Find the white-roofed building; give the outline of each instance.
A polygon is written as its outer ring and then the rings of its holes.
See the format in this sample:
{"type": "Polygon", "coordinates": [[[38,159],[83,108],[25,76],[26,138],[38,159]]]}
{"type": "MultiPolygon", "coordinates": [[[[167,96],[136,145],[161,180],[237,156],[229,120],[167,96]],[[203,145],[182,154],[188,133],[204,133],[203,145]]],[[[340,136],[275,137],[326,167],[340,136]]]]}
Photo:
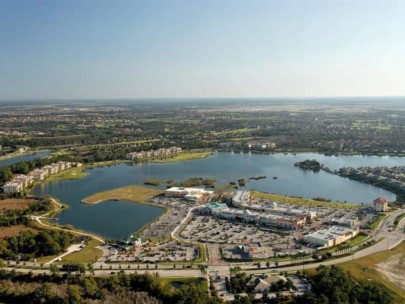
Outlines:
{"type": "Polygon", "coordinates": [[[237,207],[239,206],[243,206],[249,202],[250,200],[250,191],[237,191],[235,195],[233,196],[232,200],[232,204],[237,207]]]}
{"type": "Polygon", "coordinates": [[[304,236],[304,241],[311,244],[318,245],[322,247],[326,248],[338,245],[357,235],[360,229],[356,228],[352,228],[337,226],[332,226],[327,229],[320,230],[310,234],[304,236]]]}

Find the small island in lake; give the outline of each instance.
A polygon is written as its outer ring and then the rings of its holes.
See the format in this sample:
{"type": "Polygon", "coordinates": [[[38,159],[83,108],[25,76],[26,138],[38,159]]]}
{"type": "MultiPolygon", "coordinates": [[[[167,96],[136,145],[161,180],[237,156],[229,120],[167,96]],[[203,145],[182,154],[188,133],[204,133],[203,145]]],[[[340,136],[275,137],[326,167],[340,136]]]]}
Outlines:
{"type": "Polygon", "coordinates": [[[301,162],[297,162],[293,165],[295,166],[305,170],[311,170],[315,172],[316,172],[320,171],[323,167],[324,166],[317,161],[313,159],[314,160],[309,160],[309,159],[301,162]]]}

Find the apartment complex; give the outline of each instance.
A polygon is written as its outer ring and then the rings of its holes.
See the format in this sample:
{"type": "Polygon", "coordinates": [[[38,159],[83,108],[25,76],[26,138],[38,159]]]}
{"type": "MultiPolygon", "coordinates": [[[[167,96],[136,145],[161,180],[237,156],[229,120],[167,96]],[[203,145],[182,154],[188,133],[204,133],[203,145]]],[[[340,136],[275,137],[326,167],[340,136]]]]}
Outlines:
{"type": "Polygon", "coordinates": [[[26,175],[21,174],[14,176],[12,180],[4,184],[2,187],[4,193],[9,194],[20,193],[26,188],[33,184],[34,181],[40,181],[51,175],[72,167],[73,166],[79,166],[79,163],[64,162],[60,161],[60,162],[47,165],[39,169],[35,169],[26,175]]]}
{"type": "Polygon", "coordinates": [[[137,152],[133,152],[126,154],[126,158],[129,160],[142,160],[154,157],[163,157],[175,155],[182,152],[182,149],[178,147],[172,147],[168,148],[163,148],[156,150],[145,151],[137,152]]]}

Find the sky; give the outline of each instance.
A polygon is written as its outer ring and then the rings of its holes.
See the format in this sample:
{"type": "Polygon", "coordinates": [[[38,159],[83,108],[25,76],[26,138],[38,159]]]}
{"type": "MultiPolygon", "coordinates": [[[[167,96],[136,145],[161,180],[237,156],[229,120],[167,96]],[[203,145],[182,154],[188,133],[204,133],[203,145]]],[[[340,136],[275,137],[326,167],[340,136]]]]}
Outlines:
{"type": "Polygon", "coordinates": [[[405,96],[405,1],[285,1],[191,1],[8,1],[0,0],[0,99],[88,99],[135,98],[286,97],[405,96]]]}

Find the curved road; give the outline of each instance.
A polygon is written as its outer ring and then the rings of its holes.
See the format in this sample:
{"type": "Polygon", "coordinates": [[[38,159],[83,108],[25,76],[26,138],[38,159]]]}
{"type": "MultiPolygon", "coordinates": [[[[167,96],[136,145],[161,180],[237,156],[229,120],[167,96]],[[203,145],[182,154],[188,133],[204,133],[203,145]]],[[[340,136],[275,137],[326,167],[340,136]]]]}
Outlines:
{"type": "MultiPolygon", "coordinates": [[[[303,264],[290,266],[291,261],[280,262],[278,268],[283,271],[289,271],[306,269],[311,268],[315,268],[321,265],[331,265],[349,261],[367,256],[380,251],[391,249],[398,245],[405,240],[405,234],[402,232],[405,225],[405,217],[401,220],[396,231],[391,230],[395,217],[405,212],[405,209],[400,209],[389,214],[387,219],[383,222],[373,238],[375,240],[379,240],[383,238],[383,240],[369,247],[359,251],[352,255],[334,259],[302,265],[303,264]]],[[[134,269],[135,265],[130,266],[133,269],[127,269],[124,264],[122,269],[129,273],[135,272],[140,273],[148,272],[151,273],[158,273],[163,277],[199,277],[202,273],[197,269],[169,269],[163,265],[158,267],[165,267],[165,269],[134,269]]],[[[112,265],[108,264],[103,261],[100,261],[95,264],[95,275],[103,276],[120,270],[117,264],[112,265]]],[[[220,276],[230,276],[230,265],[218,265],[215,263],[209,263],[207,273],[215,273],[220,276]]],[[[233,263],[232,266],[238,266],[244,271],[248,273],[268,273],[272,269],[258,269],[253,261],[248,263],[233,263]]],[[[41,223],[39,216],[34,218],[42,225],[49,228],[64,230],[75,233],[92,237],[104,243],[104,240],[90,234],[78,232],[51,226],[41,223]]],[[[172,236],[177,239],[180,227],[184,225],[190,216],[192,209],[190,211],[186,217],[177,228],[173,231],[172,236]]],[[[35,273],[43,273],[50,270],[35,270],[20,268],[5,268],[23,272],[33,271],[35,273]]],[[[56,204],[61,205],[54,201],[56,204]]]]}

